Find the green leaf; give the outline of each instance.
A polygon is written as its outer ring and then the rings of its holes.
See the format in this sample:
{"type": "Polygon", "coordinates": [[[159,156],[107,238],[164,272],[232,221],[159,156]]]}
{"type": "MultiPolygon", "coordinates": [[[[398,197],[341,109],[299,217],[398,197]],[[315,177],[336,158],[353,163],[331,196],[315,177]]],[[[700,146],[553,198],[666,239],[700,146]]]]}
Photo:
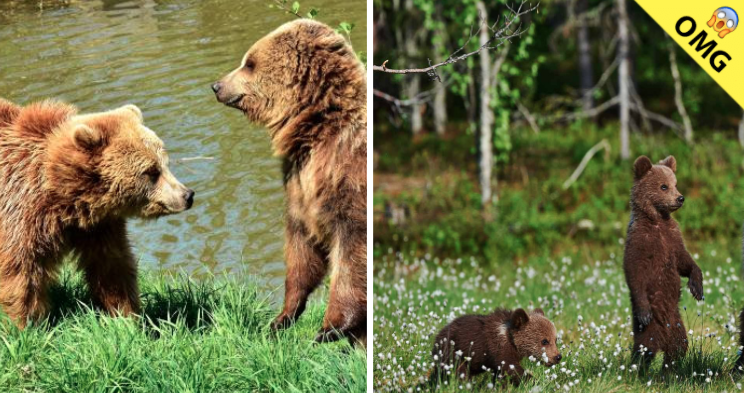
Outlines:
{"type": "Polygon", "coordinates": [[[295,1],[292,5],[292,13],[297,14],[299,12],[300,6],[299,2],[295,1]]]}
{"type": "Polygon", "coordinates": [[[319,12],[319,10],[315,8],[311,8],[307,15],[308,18],[311,19],[315,19],[319,12]]]}

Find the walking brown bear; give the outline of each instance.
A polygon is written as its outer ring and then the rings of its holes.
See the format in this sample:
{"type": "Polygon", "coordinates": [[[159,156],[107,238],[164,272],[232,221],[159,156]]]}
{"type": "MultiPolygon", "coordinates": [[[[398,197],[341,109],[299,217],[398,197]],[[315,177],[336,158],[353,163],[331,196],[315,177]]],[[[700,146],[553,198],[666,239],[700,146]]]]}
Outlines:
{"type": "Polygon", "coordinates": [[[366,249],[366,140],[366,79],[364,67],[341,35],[322,23],[303,19],[285,24],[255,43],[243,57],[240,66],[212,86],[218,101],[242,111],[252,122],[267,126],[275,154],[284,158],[283,172],[287,199],[285,259],[287,267],[284,308],[272,325],[273,330],[288,327],[303,313],[309,296],[330,270],[330,296],[322,327],[315,341],[332,341],[345,337],[364,345],[366,338],[366,249]]]}
{"type": "Polygon", "coordinates": [[[664,364],[669,364],[685,354],[688,347],[687,334],[679,312],[678,303],[681,295],[680,286],[680,276],[689,278],[687,286],[696,300],[703,300],[703,279],[702,272],[686,249],[678,223],[671,217],[672,213],[683,206],[684,198],[677,188],[676,171],[676,159],[671,155],[654,166],[649,158],[641,156],[634,163],[634,183],[631,193],[631,214],[625,246],[624,265],[625,278],[630,291],[633,317],[634,346],[633,351],[634,362],[639,361],[648,364],[658,352],[665,352],[664,364]]]}
{"type": "Polygon", "coordinates": [[[493,373],[493,382],[506,377],[517,386],[526,374],[520,363],[523,358],[532,357],[548,366],[556,365],[562,358],[557,346],[557,332],[554,324],[544,316],[543,311],[538,308],[529,313],[523,309],[509,310],[499,308],[489,315],[465,315],[455,319],[438,333],[432,351],[435,366],[430,376],[430,384],[433,388],[441,381],[447,379],[446,367],[458,366],[454,371],[459,379],[464,374],[470,377],[486,372],[493,373]]]}

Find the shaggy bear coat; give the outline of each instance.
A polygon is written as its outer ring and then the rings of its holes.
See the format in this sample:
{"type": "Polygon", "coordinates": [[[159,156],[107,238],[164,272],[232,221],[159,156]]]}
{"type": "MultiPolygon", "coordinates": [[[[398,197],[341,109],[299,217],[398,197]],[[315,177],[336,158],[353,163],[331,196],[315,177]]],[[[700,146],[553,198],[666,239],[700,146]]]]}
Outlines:
{"type": "Polygon", "coordinates": [[[430,378],[431,384],[435,385],[447,378],[446,370],[456,366],[454,370],[458,378],[463,374],[471,377],[486,372],[493,373],[494,382],[498,379],[509,377],[512,383],[518,384],[526,372],[519,363],[523,358],[532,356],[536,361],[540,361],[549,366],[559,363],[562,358],[557,347],[557,335],[555,325],[545,317],[542,309],[536,309],[529,314],[523,309],[510,310],[496,309],[493,313],[486,315],[467,315],[457,318],[441,330],[435,340],[432,354],[435,366],[430,378]]]}
{"type": "Polygon", "coordinates": [[[137,284],[136,261],[131,252],[126,233],[126,220],[130,217],[150,218],[180,212],[189,208],[193,201],[193,192],[184,186],[170,173],[162,141],[142,123],[142,114],[136,106],[129,105],[108,112],[82,115],[71,105],[53,101],[46,101],[21,107],[0,98],[0,250],[0,303],[4,311],[21,327],[44,316],[48,307],[47,289],[54,281],[64,257],[71,254],[83,272],[94,300],[109,313],[136,314],[140,306],[137,284]]]}
{"type": "Polygon", "coordinates": [[[632,307],[634,340],[633,358],[648,364],[659,351],[665,354],[664,363],[668,364],[684,355],[688,347],[687,333],[679,312],[680,286],[680,276],[689,278],[687,285],[695,300],[703,299],[703,278],[701,270],[687,251],[679,226],[670,215],[683,206],[684,198],[677,188],[676,169],[676,159],[671,155],[655,166],[646,156],[641,156],[634,163],[634,183],[631,193],[631,215],[626,239],[623,268],[630,293],[632,307]]]}
{"type": "Polygon", "coordinates": [[[272,328],[279,329],[292,325],[305,309],[308,297],[330,270],[330,295],[322,327],[315,341],[333,341],[345,337],[364,346],[366,338],[367,307],[366,302],[366,154],[366,80],[364,68],[342,36],[322,23],[304,19],[285,24],[254,44],[243,57],[240,66],[212,86],[218,101],[242,111],[253,122],[268,127],[275,154],[284,158],[283,173],[287,198],[285,255],[287,268],[284,307],[272,324],[272,328]]]}

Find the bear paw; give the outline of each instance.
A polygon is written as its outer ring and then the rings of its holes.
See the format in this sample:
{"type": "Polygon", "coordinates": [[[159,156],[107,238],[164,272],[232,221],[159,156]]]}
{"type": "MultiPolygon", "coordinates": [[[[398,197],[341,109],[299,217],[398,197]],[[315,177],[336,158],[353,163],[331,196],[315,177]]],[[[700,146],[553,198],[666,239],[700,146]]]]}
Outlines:
{"type": "Polygon", "coordinates": [[[645,309],[640,309],[637,315],[637,319],[640,324],[644,327],[650,324],[650,323],[652,319],[652,314],[651,310],[645,309]]]}
{"type": "Polygon", "coordinates": [[[688,283],[688,287],[691,293],[695,299],[699,301],[704,299],[703,287],[702,282],[695,280],[689,280],[688,283]]]}

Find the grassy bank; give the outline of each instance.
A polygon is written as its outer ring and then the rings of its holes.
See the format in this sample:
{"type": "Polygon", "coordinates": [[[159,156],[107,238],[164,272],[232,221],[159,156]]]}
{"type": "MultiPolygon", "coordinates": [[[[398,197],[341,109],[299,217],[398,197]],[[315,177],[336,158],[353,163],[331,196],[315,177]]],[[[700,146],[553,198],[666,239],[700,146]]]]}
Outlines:
{"type": "Polygon", "coordinates": [[[362,351],[352,350],[347,342],[315,345],[311,342],[322,321],[325,305],[314,301],[296,326],[273,337],[267,326],[278,311],[268,303],[268,294],[243,281],[217,280],[194,282],[186,279],[145,274],[141,279],[144,317],[139,319],[103,316],[91,309],[89,298],[79,277],[65,274],[61,285],[53,289],[54,306],[48,322],[19,331],[5,323],[0,328],[0,392],[108,392],[115,391],[138,392],[244,392],[248,391],[325,392],[358,392],[366,390],[366,356],[362,351]]]}
{"type": "MultiPolygon", "coordinates": [[[[707,254],[697,254],[697,261],[704,273],[705,302],[697,303],[683,286],[680,305],[690,344],[687,357],[665,369],[659,356],[646,373],[641,373],[631,361],[632,336],[629,296],[622,270],[622,246],[616,245],[593,253],[589,259],[583,254],[567,255],[556,259],[536,257],[499,269],[484,268],[473,259],[457,259],[415,258],[393,253],[383,255],[375,262],[374,313],[374,384],[376,391],[429,391],[427,385],[422,385],[432,367],[431,347],[437,332],[456,316],[472,313],[487,313],[497,307],[518,308],[542,308],[558,329],[558,345],[564,360],[557,366],[548,368],[523,360],[522,364],[534,377],[514,391],[641,392],[665,391],[676,392],[729,392],[742,390],[741,380],[730,375],[737,353],[738,328],[735,321],[739,310],[744,304],[744,288],[739,277],[739,265],[730,255],[712,250],[707,254]]],[[[442,391],[481,390],[500,389],[489,385],[490,377],[483,375],[471,380],[452,378],[442,391]]]]}

